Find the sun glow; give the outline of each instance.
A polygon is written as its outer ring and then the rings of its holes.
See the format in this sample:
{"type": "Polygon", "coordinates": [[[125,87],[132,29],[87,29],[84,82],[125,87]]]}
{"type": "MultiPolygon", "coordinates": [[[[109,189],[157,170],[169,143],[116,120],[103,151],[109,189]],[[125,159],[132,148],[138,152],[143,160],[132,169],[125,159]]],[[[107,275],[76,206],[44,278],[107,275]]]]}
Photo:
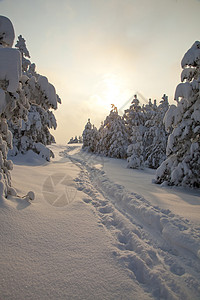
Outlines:
{"type": "Polygon", "coordinates": [[[96,84],[93,95],[90,97],[97,105],[102,106],[107,109],[111,109],[111,104],[113,104],[119,108],[124,104],[131,95],[133,92],[128,83],[124,79],[117,75],[110,73],[108,73],[103,75],[102,79],[96,84]]]}

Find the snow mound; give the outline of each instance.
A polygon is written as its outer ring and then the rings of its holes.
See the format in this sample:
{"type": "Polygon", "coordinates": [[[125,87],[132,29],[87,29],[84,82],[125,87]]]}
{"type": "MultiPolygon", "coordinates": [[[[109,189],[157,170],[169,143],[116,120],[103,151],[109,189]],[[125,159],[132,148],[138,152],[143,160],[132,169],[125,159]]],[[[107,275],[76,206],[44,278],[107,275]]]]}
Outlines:
{"type": "Polygon", "coordinates": [[[11,22],[8,18],[4,16],[0,16],[0,44],[4,46],[5,47],[12,47],[14,41],[15,35],[13,26],[11,22]]]}
{"type": "Polygon", "coordinates": [[[20,153],[15,156],[11,149],[8,153],[8,158],[13,161],[14,164],[17,165],[35,166],[43,165],[47,163],[47,161],[42,156],[37,154],[37,153],[32,150],[28,150],[25,154],[22,154],[20,153]]]}

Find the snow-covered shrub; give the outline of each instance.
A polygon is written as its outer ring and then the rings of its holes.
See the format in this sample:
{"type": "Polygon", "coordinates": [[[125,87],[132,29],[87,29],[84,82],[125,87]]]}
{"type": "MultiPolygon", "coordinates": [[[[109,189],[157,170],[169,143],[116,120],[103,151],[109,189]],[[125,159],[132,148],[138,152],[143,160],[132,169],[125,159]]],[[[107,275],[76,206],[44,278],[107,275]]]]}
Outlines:
{"type": "Polygon", "coordinates": [[[169,185],[178,185],[196,187],[200,187],[200,42],[196,41],[183,57],[181,64],[183,69],[182,75],[182,79],[187,81],[178,85],[175,94],[175,99],[177,102],[177,106],[174,106],[167,111],[164,120],[166,129],[173,128],[172,132],[169,136],[166,150],[167,158],[156,171],[156,175],[155,182],[157,183],[168,182],[169,185]]]}
{"type": "Polygon", "coordinates": [[[7,121],[10,120],[16,124],[20,124],[22,119],[27,120],[27,115],[29,107],[29,103],[25,93],[22,88],[22,86],[19,81],[22,73],[21,54],[19,50],[10,48],[13,44],[14,38],[14,31],[13,26],[10,20],[6,17],[0,16],[0,196],[6,196],[9,194],[14,194],[15,192],[11,185],[11,181],[10,170],[12,170],[12,162],[7,159],[8,148],[12,148],[12,134],[8,127],[7,121]]]}
{"type": "MultiPolygon", "coordinates": [[[[21,53],[22,59],[22,63],[23,75],[20,80],[22,88],[31,106],[28,114],[28,118],[27,122],[23,122],[22,126],[18,126],[11,121],[9,124],[10,129],[13,134],[13,150],[8,154],[12,155],[16,155],[19,153],[24,153],[30,149],[38,153],[36,145],[37,143],[41,143],[45,146],[50,144],[55,141],[49,130],[50,128],[56,129],[57,125],[55,117],[53,113],[50,109],[57,109],[57,105],[60,100],[57,94],[53,85],[49,83],[48,79],[44,76],[37,74],[35,64],[31,64],[31,62],[26,57],[30,58],[30,56],[26,46],[24,38],[20,35],[17,42],[16,46],[21,53]]],[[[47,149],[46,152],[50,153],[50,156],[53,156],[52,152],[47,149]]],[[[43,156],[49,160],[48,154],[43,156]]]]}

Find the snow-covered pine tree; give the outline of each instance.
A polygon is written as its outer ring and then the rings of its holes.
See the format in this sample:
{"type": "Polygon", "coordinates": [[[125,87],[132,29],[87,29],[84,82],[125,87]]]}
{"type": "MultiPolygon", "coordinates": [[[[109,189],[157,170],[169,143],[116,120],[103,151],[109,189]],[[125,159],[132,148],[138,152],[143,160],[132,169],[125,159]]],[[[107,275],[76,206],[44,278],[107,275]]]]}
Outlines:
{"type": "Polygon", "coordinates": [[[154,168],[154,169],[158,168],[161,164],[166,158],[166,148],[168,135],[166,131],[163,123],[163,119],[165,114],[169,107],[168,98],[165,94],[164,94],[161,101],[160,100],[160,104],[157,108],[156,103],[154,99],[154,105],[151,106],[151,110],[149,112],[148,110],[148,115],[149,119],[146,121],[145,126],[146,128],[143,139],[144,154],[143,154],[146,168],[147,167],[154,168]]]}
{"type": "Polygon", "coordinates": [[[127,162],[128,162],[127,167],[132,168],[143,168],[144,163],[143,154],[143,137],[145,130],[145,122],[146,118],[145,117],[144,110],[139,104],[139,99],[138,101],[137,96],[136,94],[129,109],[125,111],[123,118],[125,119],[126,124],[129,136],[129,145],[127,149],[127,157],[128,155],[127,162]]]}
{"type": "Polygon", "coordinates": [[[96,148],[97,153],[102,154],[100,155],[106,156],[108,155],[107,134],[108,130],[107,126],[104,126],[104,122],[102,120],[101,125],[98,131],[98,140],[96,148]]]}
{"type": "Polygon", "coordinates": [[[86,125],[82,135],[83,137],[83,144],[82,149],[87,151],[90,152],[96,152],[96,146],[98,142],[98,133],[97,128],[93,125],[91,123],[89,118],[88,121],[86,125]]]}
{"type": "Polygon", "coordinates": [[[82,136],[79,136],[78,141],[78,143],[83,143],[83,139],[82,136]]]}
{"type": "Polygon", "coordinates": [[[134,95],[134,99],[132,100],[131,105],[129,108],[130,109],[125,110],[123,117],[124,121],[125,119],[125,124],[127,129],[129,141],[129,144],[133,143],[132,142],[132,133],[133,127],[141,125],[142,124],[143,126],[145,122],[145,118],[143,110],[138,99],[137,100],[137,95],[134,95]]]}
{"type": "Polygon", "coordinates": [[[104,147],[102,147],[103,149],[102,154],[110,157],[117,158],[126,158],[127,156],[126,151],[127,153],[128,141],[128,135],[126,130],[125,123],[124,119],[118,114],[118,112],[117,108],[113,105],[112,104],[112,109],[110,112],[109,116],[107,116],[104,122],[104,126],[105,130],[100,129],[104,135],[102,140],[104,147]]]}
{"type": "Polygon", "coordinates": [[[80,135],[79,137],[75,136],[75,138],[73,137],[72,136],[68,143],[69,144],[83,143],[82,142],[82,138],[80,135]]]}
{"type": "Polygon", "coordinates": [[[14,29],[12,24],[10,20],[6,17],[0,15],[0,197],[9,195],[7,194],[12,194],[16,195],[15,190],[11,186],[11,179],[10,170],[12,170],[12,162],[7,159],[8,148],[12,148],[12,133],[8,128],[7,121],[11,119],[13,123],[20,125],[22,119],[27,120],[27,115],[29,107],[29,103],[25,93],[19,81],[20,81],[22,73],[22,69],[21,54],[19,50],[12,48],[15,36],[14,29]]]}
{"type": "Polygon", "coordinates": [[[20,51],[22,55],[22,69],[23,71],[27,71],[29,66],[31,65],[30,59],[29,61],[27,58],[30,58],[30,55],[28,50],[26,46],[25,40],[22,36],[21,34],[19,37],[18,35],[18,40],[15,46],[20,51]]]}
{"type": "Polygon", "coordinates": [[[200,187],[200,42],[196,41],[184,56],[181,63],[183,70],[181,76],[181,83],[177,86],[175,94],[175,99],[177,102],[177,106],[172,105],[166,114],[164,119],[166,130],[172,127],[173,131],[169,136],[166,150],[167,158],[156,171],[155,183],[162,183],[164,182],[170,185],[178,185],[194,187],[200,187]]]}
{"type": "Polygon", "coordinates": [[[72,136],[68,143],[69,144],[73,144],[74,140],[74,138],[72,136]]]}
{"type": "Polygon", "coordinates": [[[49,83],[47,78],[38,74],[35,69],[35,64],[32,64],[26,57],[30,58],[29,52],[26,46],[25,39],[20,35],[16,44],[16,46],[22,54],[22,63],[23,75],[21,79],[22,87],[31,106],[28,116],[27,122],[23,122],[22,127],[18,126],[9,121],[9,127],[12,132],[14,137],[13,142],[13,150],[8,153],[11,155],[16,155],[19,153],[24,153],[30,150],[32,150],[44,158],[49,161],[53,154],[46,146],[56,141],[51,134],[49,129],[56,129],[57,125],[55,117],[51,109],[57,109],[57,104],[60,100],[53,85],[49,83]]]}
{"type": "Polygon", "coordinates": [[[32,104],[28,113],[28,119],[26,122],[22,121],[22,126],[20,127],[13,124],[9,121],[9,125],[12,131],[13,135],[13,149],[9,151],[9,155],[16,155],[19,153],[25,154],[29,149],[33,150],[49,162],[51,156],[54,156],[49,149],[44,146],[55,142],[54,138],[51,134],[49,130],[54,124],[54,130],[56,127],[56,121],[54,116],[52,112],[48,110],[47,111],[37,105],[32,104]]]}

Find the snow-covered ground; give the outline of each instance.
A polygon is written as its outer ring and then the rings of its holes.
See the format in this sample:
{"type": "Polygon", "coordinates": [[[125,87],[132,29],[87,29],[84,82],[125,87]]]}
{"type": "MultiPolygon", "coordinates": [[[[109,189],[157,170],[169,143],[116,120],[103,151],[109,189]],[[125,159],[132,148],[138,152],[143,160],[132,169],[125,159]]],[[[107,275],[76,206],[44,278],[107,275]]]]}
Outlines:
{"type": "Polygon", "coordinates": [[[11,197],[0,202],[0,222],[1,226],[0,237],[0,299],[124,299],[200,299],[200,222],[199,218],[200,206],[200,192],[182,189],[163,188],[151,183],[155,172],[150,170],[138,171],[127,169],[125,161],[105,158],[82,152],[79,145],[65,146],[54,145],[50,148],[55,152],[55,158],[48,164],[31,151],[25,156],[14,157],[14,169],[12,173],[12,179],[13,185],[17,190],[19,197],[11,197]],[[31,204],[22,198],[30,189],[36,193],[36,198],[31,204]]]}

